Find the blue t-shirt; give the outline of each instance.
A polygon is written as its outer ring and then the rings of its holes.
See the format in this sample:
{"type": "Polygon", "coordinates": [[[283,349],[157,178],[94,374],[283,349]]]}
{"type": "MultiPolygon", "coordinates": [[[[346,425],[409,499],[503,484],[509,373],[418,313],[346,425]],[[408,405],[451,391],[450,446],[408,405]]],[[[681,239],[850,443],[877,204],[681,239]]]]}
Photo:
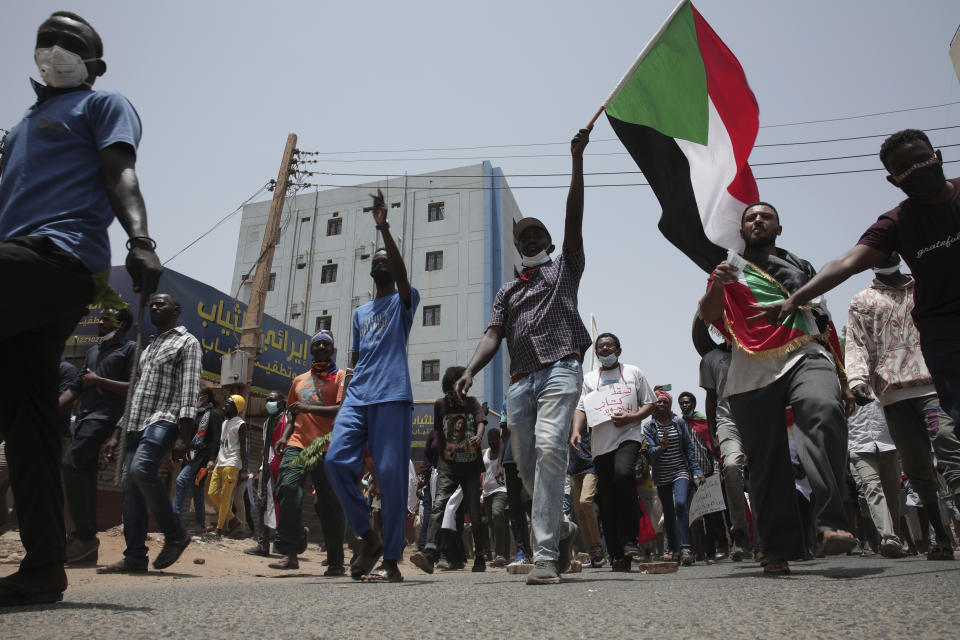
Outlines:
{"type": "MultiPolygon", "coordinates": [[[[136,150],[141,136],[141,120],[132,105],[120,94],[110,91],[88,91],[80,90],[54,96],[34,104],[7,137],[4,161],[0,175],[0,242],[19,236],[37,235],[46,236],[63,249],[78,259],[94,274],[110,268],[110,251],[107,230],[115,216],[109,201],[101,173],[100,151],[114,143],[126,143],[136,150]]],[[[46,88],[35,83],[34,88],[41,97],[46,88]]]]}
{"type": "Polygon", "coordinates": [[[414,315],[420,300],[420,292],[411,287],[410,308],[406,307],[398,293],[374,300],[361,306],[354,311],[352,333],[352,349],[359,354],[353,377],[348,387],[345,403],[357,403],[368,404],[403,401],[412,403],[412,393],[407,358],[407,343],[414,315]]]}

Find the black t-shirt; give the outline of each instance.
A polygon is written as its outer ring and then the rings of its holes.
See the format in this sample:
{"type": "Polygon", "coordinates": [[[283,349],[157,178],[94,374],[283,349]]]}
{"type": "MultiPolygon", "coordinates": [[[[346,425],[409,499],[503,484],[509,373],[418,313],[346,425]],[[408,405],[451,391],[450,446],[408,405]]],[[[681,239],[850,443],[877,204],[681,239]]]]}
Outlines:
{"type": "Polygon", "coordinates": [[[470,438],[476,435],[479,425],[487,421],[480,403],[475,397],[467,397],[465,404],[460,405],[445,397],[435,401],[435,411],[434,422],[438,437],[439,460],[437,470],[460,474],[479,473],[483,470],[480,447],[470,444],[470,438]]]}
{"type": "Polygon", "coordinates": [[[926,344],[936,340],[960,338],[960,280],[955,276],[960,260],[960,177],[949,180],[955,186],[952,198],[944,203],[929,205],[907,199],[894,209],[884,214],[863,234],[858,243],[887,253],[897,251],[910,268],[915,281],[913,318],[918,328],[922,344],[926,344]]]}
{"type": "MultiPolygon", "coordinates": [[[[91,347],[86,354],[84,366],[99,377],[120,382],[129,382],[131,376],[135,346],[134,341],[119,341],[111,344],[98,344],[91,347]]],[[[75,389],[81,392],[77,419],[93,418],[115,423],[121,418],[125,407],[126,397],[95,386],[82,390],[79,379],[75,389]]]]}

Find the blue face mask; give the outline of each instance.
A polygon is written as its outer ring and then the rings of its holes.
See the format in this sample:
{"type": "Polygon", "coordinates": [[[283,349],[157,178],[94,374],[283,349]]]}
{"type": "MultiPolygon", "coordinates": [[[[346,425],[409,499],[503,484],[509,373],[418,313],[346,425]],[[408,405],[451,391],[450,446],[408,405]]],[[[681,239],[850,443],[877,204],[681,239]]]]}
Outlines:
{"type": "Polygon", "coordinates": [[[606,367],[610,367],[617,363],[619,357],[615,354],[611,354],[606,356],[598,356],[598,359],[602,366],[606,367]]]}
{"type": "Polygon", "coordinates": [[[275,415],[279,410],[279,403],[275,401],[265,402],[266,411],[271,415],[275,415]]]}

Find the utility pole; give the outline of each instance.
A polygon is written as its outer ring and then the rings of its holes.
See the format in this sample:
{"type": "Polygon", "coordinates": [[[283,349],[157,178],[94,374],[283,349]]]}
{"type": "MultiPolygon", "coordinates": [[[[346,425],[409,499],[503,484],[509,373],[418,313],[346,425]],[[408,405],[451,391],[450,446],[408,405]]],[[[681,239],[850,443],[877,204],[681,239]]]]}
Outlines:
{"type": "Polygon", "coordinates": [[[237,385],[237,392],[248,400],[246,407],[250,407],[249,397],[256,357],[259,353],[262,340],[262,322],[266,297],[275,249],[278,239],[282,212],[285,201],[289,175],[296,150],[297,136],[291,132],[288,136],[274,191],[273,198],[261,247],[260,257],[256,265],[247,310],[246,321],[240,329],[241,337],[238,351],[247,354],[246,371],[242,383],[237,385]]]}

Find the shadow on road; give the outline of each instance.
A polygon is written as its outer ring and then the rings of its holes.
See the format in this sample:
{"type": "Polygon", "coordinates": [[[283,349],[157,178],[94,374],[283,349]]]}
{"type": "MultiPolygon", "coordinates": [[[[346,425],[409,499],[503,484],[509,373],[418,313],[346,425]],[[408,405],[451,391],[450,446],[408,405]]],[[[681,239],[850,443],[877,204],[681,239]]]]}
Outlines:
{"type": "Polygon", "coordinates": [[[95,610],[125,612],[147,612],[154,611],[154,607],[138,606],[132,606],[120,604],[108,603],[80,602],[61,602],[47,604],[4,608],[3,613],[51,611],[68,609],[79,610],[95,610]]]}

